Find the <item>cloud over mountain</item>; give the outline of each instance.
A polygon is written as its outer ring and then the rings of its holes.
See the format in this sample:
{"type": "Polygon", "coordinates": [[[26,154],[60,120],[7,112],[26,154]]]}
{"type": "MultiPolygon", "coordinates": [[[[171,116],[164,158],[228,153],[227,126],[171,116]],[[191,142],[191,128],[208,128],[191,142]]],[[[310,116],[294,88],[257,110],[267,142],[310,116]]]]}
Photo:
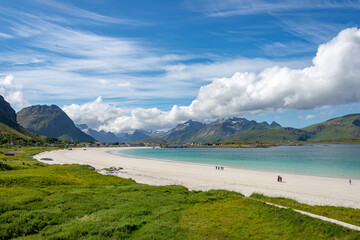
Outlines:
{"type": "Polygon", "coordinates": [[[258,73],[252,72],[237,72],[230,78],[222,78],[213,80],[210,84],[201,87],[195,100],[188,106],[175,106],[169,111],[162,111],[156,108],[146,109],[139,108],[128,111],[103,103],[100,98],[93,102],[82,105],[76,105],[64,106],[64,110],[74,121],[79,123],[83,121],[93,127],[117,132],[125,130],[170,127],[181,121],[192,119],[213,119],[218,117],[281,111],[288,109],[312,109],[325,106],[360,102],[360,30],[356,28],[350,28],[342,31],[330,41],[319,46],[317,53],[312,62],[312,66],[301,69],[294,69],[279,66],[267,68],[258,73]],[[105,110],[110,108],[110,114],[105,110]]]}
{"type": "Polygon", "coordinates": [[[10,74],[2,78],[0,78],[0,95],[4,96],[4,97],[9,103],[15,107],[23,107],[29,104],[28,103],[25,99],[24,99],[22,91],[22,85],[15,82],[15,80],[14,76],[10,74]]]}

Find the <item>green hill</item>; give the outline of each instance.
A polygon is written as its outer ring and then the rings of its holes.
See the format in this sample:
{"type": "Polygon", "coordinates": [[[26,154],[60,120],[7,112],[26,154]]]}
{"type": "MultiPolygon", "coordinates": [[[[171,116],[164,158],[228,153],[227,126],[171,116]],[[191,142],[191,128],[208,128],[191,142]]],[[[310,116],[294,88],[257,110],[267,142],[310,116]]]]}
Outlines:
{"type": "Polygon", "coordinates": [[[23,109],[17,114],[19,123],[28,130],[37,134],[46,136],[51,137],[59,138],[63,140],[83,141],[86,142],[91,141],[95,141],[94,138],[84,133],[79,129],[75,125],[73,122],[58,106],[54,105],[49,106],[43,105],[38,105],[29,107],[23,109]]]}
{"type": "Polygon", "coordinates": [[[311,137],[311,133],[304,130],[286,127],[287,128],[281,127],[257,127],[246,131],[232,136],[226,139],[226,141],[231,142],[255,141],[274,142],[279,143],[290,142],[294,142],[305,141],[311,137]]]}
{"type": "Polygon", "coordinates": [[[278,127],[258,126],[237,134],[231,136],[225,139],[227,141],[261,141],[282,143],[285,142],[323,142],[356,143],[360,142],[360,114],[352,114],[336,118],[317,124],[312,125],[301,129],[278,127]]]}
{"type": "Polygon", "coordinates": [[[360,139],[360,114],[352,114],[341,117],[331,119],[322,123],[316,124],[303,128],[303,130],[307,131],[312,133],[312,137],[308,140],[310,141],[316,142],[323,141],[321,142],[330,141],[352,141],[355,139],[360,139]]]}
{"type": "Polygon", "coordinates": [[[6,102],[4,98],[0,95],[0,144],[4,144],[12,142],[15,144],[20,143],[24,144],[28,144],[38,142],[43,142],[46,138],[37,135],[27,130],[21,126],[16,122],[16,112],[12,108],[8,102],[6,102]]]}
{"type": "Polygon", "coordinates": [[[46,138],[44,137],[39,136],[23,128],[19,125],[14,122],[10,123],[4,119],[0,119],[0,144],[4,144],[12,142],[15,144],[27,144],[39,142],[45,142],[46,138]]]}

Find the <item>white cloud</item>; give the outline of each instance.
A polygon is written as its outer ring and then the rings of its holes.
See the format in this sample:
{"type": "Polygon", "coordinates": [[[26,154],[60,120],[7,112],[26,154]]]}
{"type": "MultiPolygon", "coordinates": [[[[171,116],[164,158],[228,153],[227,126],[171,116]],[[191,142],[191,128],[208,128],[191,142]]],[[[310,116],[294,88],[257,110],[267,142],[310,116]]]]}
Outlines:
{"type": "MultiPolygon", "coordinates": [[[[145,101],[149,99],[166,99],[182,101],[186,98],[187,102],[196,95],[199,87],[219,77],[230,77],[235,71],[250,71],[259,72],[262,68],[276,66],[298,66],[304,64],[293,60],[280,62],[261,59],[247,59],[236,56],[232,59],[209,55],[172,54],[165,50],[150,48],[151,44],[139,39],[107,36],[88,31],[75,29],[77,25],[77,19],[72,25],[62,24],[58,21],[50,20],[42,15],[38,15],[13,10],[4,12],[9,19],[9,28],[14,36],[26,46],[7,51],[5,48],[0,57],[0,64],[11,67],[11,72],[23,86],[25,96],[31,102],[55,102],[82,99],[91,99],[97,96],[106,96],[106,98],[119,99],[119,96],[126,101],[145,101]],[[186,61],[201,59],[201,64],[197,61],[186,61]],[[77,91],[85,87],[87,91],[77,91]],[[204,58],[208,58],[208,62],[203,62],[204,58]]],[[[64,5],[54,1],[47,3],[59,10],[65,10],[64,5]]],[[[83,18],[93,18],[84,13],[83,18]]]]}
{"type": "Polygon", "coordinates": [[[9,39],[14,37],[8,34],[4,33],[2,33],[0,31],[0,38],[2,38],[9,39]]]}
{"type": "Polygon", "coordinates": [[[0,85],[1,85],[9,87],[13,86],[14,80],[14,76],[10,74],[10,75],[5,76],[4,78],[0,80],[0,85]]]}
{"type": "Polygon", "coordinates": [[[327,105],[335,105],[356,102],[360,101],[360,31],[356,28],[350,28],[339,33],[339,35],[326,44],[320,45],[316,56],[313,60],[313,66],[302,69],[292,69],[285,67],[275,67],[264,69],[260,74],[250,73],[237,73],[231,78],[223,78],[214,81],[210,84],[201,88],[198,97],[190,106],[195,111],[203,111],[208,115],[220,115],[232,113],[243,113],[255,111],[266,111],[264,110],[276,111],[282,109],[311,109],[327,105]]]}
{"type": "MultiPolygon", "coordinates": [[[[347,27],[354,26],[347,23],[340,24],[328,21],[321,21],[321,15],[317,11],[336,9],[345,10],[343,9],[351,10],[360,8],[360,2],[348,0],[343,1],[333,0],[335,1],[287,0],[275,0],[271,1],[259,0],[193,0],[187,2],[187,6],[192,10],[196,12],[201,12],[207,17],[221,18],[245,15],[268,15],[275,19],[271,23],[271,25],[277,25],[282,28],[284,32],[287,32],[297,38],[303,38],[305,44],[312,43],[317,44],[328,41],[333,37],[341,30],[347,27]]],[[[296,49],[289,49],[289,53],[301,52],[301,48],[296,49]]],[[[267,29],[261,30],[261,36],[264,36],[267,29]]],[[[268,49],[264,50],[271,50],[271,45],[266,44],[268,49]]],[[[275,42],[274,47],[280,47],[275,42]]],[[[275,56],[280,56],[278,52],[275,56]]],[[[255,28],[251,24],[250,27],[255,28]]],[[[254,33],[253,29],[250,33],[254,33]]],[[[294,43],[288,43],[287,45],[294,43]]]]}
{"type": "Polygon", "coordinates": [[[291,0],[277,0],[273,1],[255,0],[199,0],[195,1],[193,0],[187,2],[187,6],[195,11],[203,11],[207,16],[212,17],[225,17],[241,15],[251,15],[269,13],[282,13],[296,10],[319,9],[344,8],[359,8],[360,4],[356,1],[315,1],[317,2],[306,0],[297,1],[291,0]]]}
{"type": "Polygon", "coordinates": [[[123,88],[127,88],[131,87],[131,83],[129,82],[122,82],[124,83],[120,83],[116,84],[117,86],[123,88]]]}
{"type": "MultiPolygon", "coordinates": [[[[62,13],[72,15],[72,17],[81,18],[83,18],[88,21],[91,20],[97,22],[113,23],[118,24],[132,25],[133,26],[140,25],[144,25],[144,23],[143,23],[129,19],[121,19],[102,15],[76,7],[75,5],[68,4],[66,5],[58,1],[50,0],[44,1],[46,2],[37,0],[40,4],[45,5],[47,5],[53,9],[51,10],[58,10],[62,13]]],[[[50,18],[54,20],[54,17],[50,18]]]]}
{"type": "Polygon", "coordinates": [[[302,116],[302,115],[297,118],[307,120],[317,117],[315,115],[309,114],[310,115],[302,116]]]}
{"type": "Polygon", "coordinates": [[[114,107],[108,104],[104,104],[101,97],[98,97],[95,101],[87,103],[81,105],[73,104],[68,106],[64,106],[63,109],[69,116],[71,119],[77,123],[86,123],[89,127],[96,128],[105,123],[111,121],[119,116],[123,116],[125,114],[124,110],[114,107]]]}
{"type": "Polygon", "coordinates": [[[296,17],[279,17],[280,23],[279,23],[285,31],[296,37],[302,38],[308,42],[311,42],[317,44],[329,41],[332,38],[337,35],[338,32],[350,26],[349,25],[330,23],[326,23],[322,22],[309,18],[305,16],[298,16],[296,17]]]}
{"type": "Polygon", "coordinates": [[[110,81],[105,79],[98,79],[98,81],[97,82],[103,85],[106,85],[110,83],[110,81]]]}
{"type": "Polygon", "coordinates": [[[287,67],[269,67],[258,73],[254,72],[237,72],[232,77],[216,79],[209,84],[201,87],[195,100],[188,106],[175,106],[169,111],[162,111],[156,108],[146,109],[134,109],[126,115],[123,110],[103,103],[99,98],[94,102],[81,105],[64,106],[64,110],[77,122],[81,120],[86,123],[95,119],[98,123],[98,128],[117,132],[125,130],[138,129],[160,128],[169,127],[188,119],[196,119],[201,120],[229,116],[252,114],[281,111],[288,109],[312,109],[330,105],[337,105],[360,102],[360,30],[356,28],[350,28],[342,31],[333,39],[327,43],[320,45],[312,66],[301,69],[291,69],[287,67]],[[111,114],[106,114],[105,108],[111,108],[111,114]],[[92,105],[99,106],[92,109],[92,105]]]}
{"type": "Polygon", "coordinates": [[[186,120],[188,116],[178,116],[178,107],[174,106],[173,110],[169,112],[162,111],[156,108],[145,109],[141,108],[131,109],[123,109],[112,106],[103,102],[100,96],[96,100],[82,105],[74,104],[66,106],[62,108],[75,123],[85,123],[89,126],[96,129],[118,132],[139,129],[169,128],[173,126],[178,121],[186,120]]]}
{"type": "Polygon", "coordinates": [[[27,106],[28,102],[24,99],[22,91],[22,85],[15,82],[15,80],[14,76],[10,74],[2,78],[0,78],[0,95],[2,95],[5,99],[14,108],[27,106]]]}

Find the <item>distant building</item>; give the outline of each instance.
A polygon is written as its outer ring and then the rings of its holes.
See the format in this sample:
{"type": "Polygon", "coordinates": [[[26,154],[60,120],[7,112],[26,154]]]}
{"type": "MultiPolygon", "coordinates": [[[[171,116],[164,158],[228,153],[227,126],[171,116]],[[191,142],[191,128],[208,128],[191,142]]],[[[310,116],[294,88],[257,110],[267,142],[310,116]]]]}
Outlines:
{"type": "Polygon", "coordinates": [[[12,151],[5,151],[2,153],[6,156],[13,156],[16,154],[12,151]]]}
{"type": "Polygon", "coordinates": [[[3,151],[3,154],[6,156],[15,156],[15,154],[20,153],[22,153],[22,151],[3,151]]]}

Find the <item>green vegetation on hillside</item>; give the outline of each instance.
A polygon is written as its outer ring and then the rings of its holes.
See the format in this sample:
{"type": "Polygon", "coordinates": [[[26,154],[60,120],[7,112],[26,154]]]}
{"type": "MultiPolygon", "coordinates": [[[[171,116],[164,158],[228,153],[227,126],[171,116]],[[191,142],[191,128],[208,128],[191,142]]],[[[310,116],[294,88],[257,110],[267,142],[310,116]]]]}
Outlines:
{"type": "Polygon", "coordinates": [[[360,114],[352,114],[341,117],[332,119],[325,122],[309,126],[302,129],[313,133],[313,136],[308,140],[313,142],[340,141],[344,142],[360,140],[360,114]]]}
{"type": "Polygon", "coordinates": [[[276,122],[269,125],[266,122],[260,123],[241,118],[233,118],[214,122],[194,130],[185,128],[186,123],[177,125],[180,130],[173,129],[170,134],[166,135],[165,138],[169,143],[174,142],[193,142],[198,143],[221,142],[235,142],[258,141],[284,144],[289,142],[302,143],[360,143],[360,114],[352,114],[334,119],[301,129],[279,126],[276,122]]]}
{"type": "MultiPolygon", "coordinates": [[[[185,188],[180,186],[153,186],[138,184],[131,180],[99,174],[87,166],[73,165],[45,165],[31,158],[33,154],[45,150],[45,148],[28,148],[13,157],[7,157],[0,155],[1,162],[0,175],[0,239],[9,239],[13,238],[26,239],[148,239],[360,239],[360,233],[337,225],[308,217],[295,212],[290,209],[281,209],[250,198],[244,198],[241,194],[227,191],[215,190],[206,192],[198,191],[189,191],[185,188]]],[[[346,213],[358,219],[359,213],[355,211],[346,213]]],[[[342,208],[334,208],[333,212],[342,211],[342,208]]],[[[314,207],[308,206],[310,212],[314,207]]]]}
{"type": "Polygon", "coordinates": [[[259,128],[252,129],[232,136],[226,139],[226,141],[236,141],[240,142],[245,141],[254,141],[258,140],[269,142],[279,143],[292,142],[306,141],[310,137],[310,133],[303,130],[296,129],[292,128],[276,127],[257,127],[259,128]]]}
{"type": "Polygon", "coordinates": [[[37,135],[27,130],[21,126],[17,122],[17,118],[15,110],[11,107],[9,103],[0,95],[0,145],[7,144],[11,144],[18,145],[27,146],[31,145],[35,143],[42,144],[49,140],[45,137],[37,135]]]}
{"type": "Polygon", "coordinates": [[[40,142],[42,143],[46,141],[46,137],[39,136],[35,134],[30,132],[13,122],[7,119],[0,119],[0,145],[5,144],[12,142],[16,145],[30,145],[33,143],[40,142]]]}

